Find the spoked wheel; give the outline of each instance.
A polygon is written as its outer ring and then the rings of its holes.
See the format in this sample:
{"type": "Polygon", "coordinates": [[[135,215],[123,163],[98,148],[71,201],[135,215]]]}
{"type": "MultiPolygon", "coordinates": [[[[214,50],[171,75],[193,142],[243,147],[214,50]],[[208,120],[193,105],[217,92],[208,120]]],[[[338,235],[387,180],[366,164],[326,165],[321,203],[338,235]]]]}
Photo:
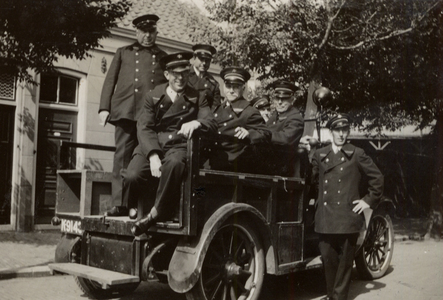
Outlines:
{"type": "Polygon", "coordinates": [[[80,277],[75,277],[75,281],[82,291],[91,299],[105,299],[121,297],[127,295],[131,293],[138,287],[139,283],[133,283],[112,287],[108,289],[103,289],[100,283],[95,281],[80,277]]]}
{"type": "Polygon", "coordinates": [[[394,234],[393,225],[389,215],[386,214],[382,215],[374,215],[371,219],[366,237],[360,250],[359,250],[355,259],[356,266],[359,274],[363,279],[376,279],[384,276],[389,267],[393,255],[394,245],[394,234]]]}
{"type": "Polygon", "coordinates": [[[246,222],[240,222],[223,225],[216,233],[211,242],[203,262],[201,273],[198,281],[194,287],[186,294],[187,300],[219,300],[258,299],[263,283],[265,266],[263,249],[257,234],[246,222]]]}

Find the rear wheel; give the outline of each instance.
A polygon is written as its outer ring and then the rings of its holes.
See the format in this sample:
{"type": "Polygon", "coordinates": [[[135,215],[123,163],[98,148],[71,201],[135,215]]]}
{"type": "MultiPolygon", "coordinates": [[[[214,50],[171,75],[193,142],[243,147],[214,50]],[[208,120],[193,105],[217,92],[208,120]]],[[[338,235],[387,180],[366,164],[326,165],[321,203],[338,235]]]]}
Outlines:
{"type": "Polygon", "coordinates": [[[258,299],[263,283],[265,269],[265,265],[263,249],[258,236],[252,228],[245,221],[233,223],[227,223],[218,229],[210,244],[204,259],[199,279],[195,286],[186,294],[187,300],[230,300],[247,299],[249,300],[258,299]]]}
{"type": "Polygon", "coordinates": [[[379,215],[374,215],[370,221],[365,239],[361,248],[358,252],[355,261],[358,272],[361,278],[370,280],[379,278],[385,275],[389,267],[393,255],[394,245],[394,234],[393,225],[390,217],[386,214],[381,214],[379,215]]]}
{"type": "Polygon", "coordinates": [[[139,283],[133,283],[110,287],[109,289],[103,289],[100,283],[92,280],[80,277],[75,277],[75,281],[82,291],[91,299],[105,299],[121,297],[127,295],[131,293],[138,287],[139,283]]]}

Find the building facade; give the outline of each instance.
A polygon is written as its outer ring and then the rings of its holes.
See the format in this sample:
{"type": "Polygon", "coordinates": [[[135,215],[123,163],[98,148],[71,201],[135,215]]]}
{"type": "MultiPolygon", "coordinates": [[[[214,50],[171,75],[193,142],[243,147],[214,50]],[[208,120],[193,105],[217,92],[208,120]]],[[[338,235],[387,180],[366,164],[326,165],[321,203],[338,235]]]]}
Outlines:
{"type": "MultiPolygon", "coordinates": [[[[54,215],[55,199],[56,175],[58,164],[58,157],[60,140],[108,146],[114,146],[114,127],[108,124],[104,127],[99,125],[98,110],[101,90],[106,74],[117,48],[135,43],[135,31],[132,25],[132,20],[140,15],[151,13],[159,14],[157,45],[168,53],[187,50],[191,50],[192,42],[186,30],[186,20],[184,11],[195,12],[199,10],[176,0],[159,1],[133,0],[133,6],[125,18],[120,21],[118,27],[111,30],[111,37],[101,41],[102,47],[90,51],[91,56],[83,60],[60,58],[56,65],[59,74],[32,74],[38,85],[17,82],[13,76],[0,72],[0,157],[3,166],[0,172],[0,230],[28,231],[51,228],[50,221],[54,215]]],[[[77,148],[75,156],[75,169],[112,170],[113,153],[77,148]]],[[[217,66],[211,66],[210,72],[217,75],[220,70],[217,66]]]]}

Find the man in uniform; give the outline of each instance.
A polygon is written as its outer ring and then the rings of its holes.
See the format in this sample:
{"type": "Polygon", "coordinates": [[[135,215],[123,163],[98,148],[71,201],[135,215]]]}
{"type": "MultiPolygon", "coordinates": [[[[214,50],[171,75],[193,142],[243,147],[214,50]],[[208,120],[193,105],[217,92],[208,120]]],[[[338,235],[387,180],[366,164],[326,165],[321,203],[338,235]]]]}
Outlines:
{"type": "Polygon", "coordinates": [[[318,179],[319,187],[315,218],[315,230],[320,236],[319,246],[324,266],[327,289],[327,296],[322,299],[329,300],[347,300],[357,239],[360,231],[364,229],[365,223],[363,210],[376,204],[382,195],[383,189],[383,176],[372,160],[362,149],[346,143],[350,130],[350,118],[344,114],[339,114],[329,120],[326,125],[332,134],[332,143],[327,146],[315,151],[312,162],[313,168],[313,177],[318,179]],[[367,189],[365,195],[360,195],[359,188],[364,178],[367,189]]]}
{"type": "Polygon", "coordinates": [[[252,106],[258,110],[262,116],[265,122],[267,122],[271,113],[271,108],[269,96],[265,95],[264,95],[253,98],[250,102],[252,106]]]}
{"type": "Polygon", "coordinates": [[[274,106],[275,110],[271,115],[266,123],[267,127],[272,131],[272,140],[273,150],[279,152],[269,158],[273,164],[270,168],[274,174],[288,176],[294,176],[295,165],[299,163],[297,159],[297,149],[304,130],[304,120],[300,113],[292,104],[297,87],[293,83],[286,81],[279,81],[274,84],[274,106]]]}
{"type": "MultiPolygon", "coordinates": [[[[218,125],[218,134],[235,137],[240,140],[247,140],[251,146],[260,143],[270,142],[271,133],[267,129],[263,119],[259,111],[251,106],[250,102],[243,98],[246,83],[250,79],[250,75],[245,69],[238,67],[227,67],[221,71],[220,75],[224,82],[225,99],[224,103],[215,107],[213,112],[218,125]]],[[[254,168],[257,164],[251,151],[252,147],[240,142],[226,142],[221,142],[221,147],[215,150],[215,154],[211,155],[210,164],[211,168],[222,170],[248,172],[255,172],[254,168]]]]}
{"type": "MultiPolygon", "coordinates": [[[[133,20],[136,31],[137,43],[117,49],[105,79],[102,90],[99,109],[100,122],[104,127],[108,122],[115,126],[115,142],[116,150],[114,154],[112,186],[112,196],[114,205],[120,205],[122,198],[122,185],[121,170],[127,167],[137,144],[136,123],[143,108],[143,96],[157,85],[166,81],[158,61],[167,54],[155,44],[157,33],[156,25],[159,17],[148,13],[133,20]]],[[[106,214],[119,215],[117,206],[106,214]]]]}
{"type": "Polygon", "coordinates": [[[189,68],[189,60],[192,56],[192,52],[182,52],[164,56],[160,61],[168,82],[157,87],[146,95],[142,112],[137,124],[139,144],[136,148],[132,159],[127,169],[122,172],[124,185],[123,198],[123,205],[132,208],[137,206],[134,202],[142,195],[146,188],[153,185],[153,181],[158,178],[158,186],[154,205],[146,217],[136,222],[132,230],[135,235],[140,235],[157,222],[168,219],[178,206],[178,202],[180,198],[180,186],[182,182],[186,166],[187,140],[191,138],[194,131],[198,130],[204,132],[215,132],[216,124],[209,106],[205,98],[201,98],[199,92],[188,86],[189,68]]]}
{"type": "Polygon", "coordinates": [[[219,85],[212,75],[207,72],[211,64],[212,59],[214,54],[216,53],[216,49],[212,46],[207,44],[197,44],[192,47],[194,52],[193,57],[193,66],[191,70],[188,84],[192,87],[197,90],[207,98],[209,106],[211,107],[219,105],[221,102],[221,98],[219,85]]]}

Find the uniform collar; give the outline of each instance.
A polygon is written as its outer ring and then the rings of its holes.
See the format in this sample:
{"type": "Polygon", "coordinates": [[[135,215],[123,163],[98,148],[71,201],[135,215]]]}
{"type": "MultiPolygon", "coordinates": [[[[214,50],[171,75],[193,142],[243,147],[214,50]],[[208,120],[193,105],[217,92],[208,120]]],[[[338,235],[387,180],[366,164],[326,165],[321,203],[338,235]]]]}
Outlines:
{"type": "Polygon", "coordinates": [[[250,105],[249,101],[248,101],[242,97],[233,102],[229,102],[227,99],[226,102],[225,102],[227,106],[230,106],[235,113],[238,114],[242,113],[244,109],[245,109],[250,105]]]}

